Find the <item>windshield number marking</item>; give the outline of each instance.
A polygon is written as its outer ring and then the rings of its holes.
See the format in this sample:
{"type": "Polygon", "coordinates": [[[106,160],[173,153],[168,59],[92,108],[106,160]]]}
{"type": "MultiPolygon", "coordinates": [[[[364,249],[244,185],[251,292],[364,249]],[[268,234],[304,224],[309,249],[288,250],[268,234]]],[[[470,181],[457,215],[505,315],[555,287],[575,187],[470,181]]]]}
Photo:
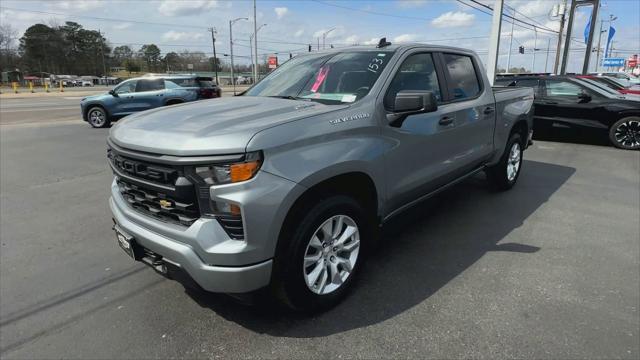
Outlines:
{"type": "Polygon", "coordinates": [[[382,64],[384,63],[383,59],[378,58],[374,58],[369,64],[367,70],[368,70],[376,74],[382,64]]]}

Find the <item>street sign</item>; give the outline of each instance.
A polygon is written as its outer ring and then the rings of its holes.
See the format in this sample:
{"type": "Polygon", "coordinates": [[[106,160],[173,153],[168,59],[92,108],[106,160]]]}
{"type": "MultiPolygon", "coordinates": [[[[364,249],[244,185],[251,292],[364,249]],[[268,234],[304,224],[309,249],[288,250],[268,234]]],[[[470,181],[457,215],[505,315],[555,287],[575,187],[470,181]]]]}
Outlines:
{"type": "Polygon", "coordinates": [[[602,62],[602,66],[609,67],[623,67],[624,65],[625,59],[623,58],[604,58],[602,62]]]}
{"type": "Polygon", "coordinates": [[[268,59],[268,67],[269,69],[273,69],[277,68],[278,64],[278,60],[276,56],[270,56],[268,59]]]}

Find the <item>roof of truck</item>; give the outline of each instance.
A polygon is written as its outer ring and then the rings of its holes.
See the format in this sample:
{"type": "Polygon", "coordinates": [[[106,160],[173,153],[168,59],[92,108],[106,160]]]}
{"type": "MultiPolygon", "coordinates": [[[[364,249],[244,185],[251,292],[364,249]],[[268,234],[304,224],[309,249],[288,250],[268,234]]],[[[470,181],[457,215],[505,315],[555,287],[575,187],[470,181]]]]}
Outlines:
{"type": "Polygon", "coordinates": [[[418,47],[430,49],[447,50],[459,52],[472,52],[472,50],[463,48],[447,46],[438,45],[434,44],[414,43],[401,43],[399,44],[391,44],[386,46],[380,47],[375,46],[377,45],[357,45],[346,47],[327,49],[319,51],[321,53],[337,52],[356,51],[396,51],[401,49],[405,49],[418,47]]]}

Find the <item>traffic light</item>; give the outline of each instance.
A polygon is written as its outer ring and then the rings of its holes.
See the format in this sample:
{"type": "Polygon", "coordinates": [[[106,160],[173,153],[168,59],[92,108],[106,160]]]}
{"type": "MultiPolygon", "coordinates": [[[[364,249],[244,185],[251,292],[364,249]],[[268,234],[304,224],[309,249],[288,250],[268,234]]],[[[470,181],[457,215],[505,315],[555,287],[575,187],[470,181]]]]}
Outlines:
{"type": "Polygon", "coordinates": [[[525,50],[524,52],[525,49],[524,46],[519,46],[519,52],[520,54],[524,54],[525,50]]]}

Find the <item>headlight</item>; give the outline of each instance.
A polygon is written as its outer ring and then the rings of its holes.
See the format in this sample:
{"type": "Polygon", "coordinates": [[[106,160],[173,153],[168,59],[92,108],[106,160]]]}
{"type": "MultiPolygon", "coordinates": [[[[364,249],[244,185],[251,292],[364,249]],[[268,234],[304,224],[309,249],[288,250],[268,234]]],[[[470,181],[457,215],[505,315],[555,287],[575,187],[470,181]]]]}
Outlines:
{"type": "Polygon", "coordinates": [[[261,166],[262,158],[260,151],[246,154],[244,161],[236,163],[227,164],[199,165],[194,168],[195,176],[208,185],[216,185],[240,182],[253,178],[261,166]]]}

